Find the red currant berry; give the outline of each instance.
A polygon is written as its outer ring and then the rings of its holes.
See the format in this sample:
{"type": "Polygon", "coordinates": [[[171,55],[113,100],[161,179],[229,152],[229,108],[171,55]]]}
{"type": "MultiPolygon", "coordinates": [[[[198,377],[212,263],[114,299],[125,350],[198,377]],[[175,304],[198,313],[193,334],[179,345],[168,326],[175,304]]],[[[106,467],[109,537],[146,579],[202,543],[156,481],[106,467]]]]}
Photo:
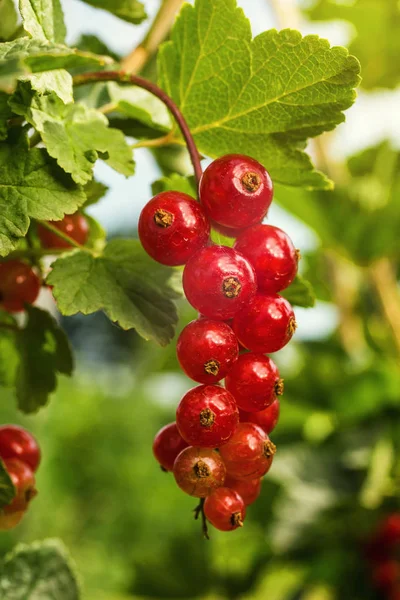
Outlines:
{"type": "Polygon", "coordinates": [[[164,470],[172,472],[175,459],[182,450],[189,445],[184,441],[179,432],[175,422],[163,427],[155,436],[153,444],[153,453],[156,459],[164,470]]]}
{"type": "Polygon", "coordinates": [[[296,326],[296,322],[293,310],[289,302],[283,297],[276,295],[263,295],[259,294],[252,298],[248,304],[234,317],[233,324],[233,329],[242,345],[246,348],[254,352],[269,353],[277,352],[289,342],[295,332],[296,326]]]}
{"type": "Polygon", "coordinates": [[[16,493],[15,497],[9,505],[3,507],[3,511],[7,514],[26,510],[30,501],[37,493],[35,486],[35,478],[33,472],[29,466],[17,459],[13,458],[2,461],[15,487],[16,493]]]}
{"type": "Polygon", "coordinates": [[[37,298],[39,293],[41,284],[39,278],[29,265],[17,260],[8,260],[10,261],[0,263],[0,306],[9,312],[22,312],[25,308],[25,304],[33,304],[37,298]]]}
{"type": "Polygon", "coordinates": [[[226,377],[225,385],[227,390],[233,395],[239,408],[248,412],[253,412],[262,411],[274,402],[276,395],[283,394],[283,381],[279,377],[279,372],[277,367],[273,361],[262,354],[250,353],[246,353],[241,355],[231,369],[226,377]]]}
{"type": "Polygon", "coordinates": [[[390,591],[396,586],[400,584],[400,564],[398,561],[391,559],[393,560],[387,560],[383,562],[376,565],[373,570],[373,577],[376,587],[383,590],[390,591]]]}
{"type": "Polygon", "coordinates": [[[400,513],[393,513],[387,517],[381,525],[378,532],[377,536],[382,542],[386,546],[392,547],[400,542],[400,513]]]}
{"type": "Polygon", "coordinates": [[[227,390],[217,385],[202,385],[194,388],[185,394],[178,406],[176,414],[176,422],[180,433],[184,440],[193,446],[212,448],[216,448],[227,442],[234,432],[239,422],[239,414],[235,400],[227,390]]]}
{"type": "Polygon", "coordinates": [[[227,443],[220,448],[220,454],[225,464],[228,475],[238,479],[245,478],[253,479],[261,477],[267,473],[271,466],[276,447],[261,428],[251,423],[239,423],[235,432],[227,443]]]}
{"type": "Polygon", "coordinates": [[[273,403],[265,409],[261,411],[257,412],[250,413],[242,411],[239,411],[240,417],[240,422],[248,422],[253,423],[259,426],[268,434],[272,432],[278,423],[280,411],[280,404],[278,399],[275,399],[273,403]]]}
{"type": "Polygon", "coordinates": [[[206,517],[215,528],[222,531],[230,531],[242,526],[245,518],[246,509],[244,501],[239,494],[235,491],[226,487],[222,487],[217,489],[210,495],[206,499],[204,505],[204,513],[206,517]]]}
{"type": "Polygon", "coordinates": [[[225,480],[224,487],[232,489],[240,495],[244,501],[245,505],[249,505],[255,502],[260,494],[261,490],[261,484],[262,480],[260,478],[252,479],[235,479],[228,475],[227,475],[225,480]]]}
{"type": "Polygon", "coordinates": [[[12,458],[16,458],[25,463],[35,472],[37,470],[41,457],[40,449],[34,437],[27,431],[21,427],[14,425],[5,425],[0,427],[0,458],[4,460],[12,458]]]}
{"type": "Polygon", "coordinates": [[[255,225],[241,233],[234,244],[234,248],[246,257],[252,265],[256,273],[259,292],[266,293],[276,293],[288,287],[296,276],[298,266],[299,254],[288,235],[279,228],[269,225],[255,225]]]}
{"type": "Polygon", "coordinates": [[[190,378],[200,383],[209,384],[216,383],[224,378],[231,367],[238,357],[238,341],[230,326],[223,322],[200,318],[188,324],[181,333],[177,342],[177,355],[181,367],[190,378]]]}
{"type": "Polygon", "coordinates": [[[212,319],[223,320],[232,318],[256,293],[256,280],[254,271],[249,262],[232,248],[221,246],[208,246],[199,251],[188,261],[183,274],[183,286],[188,302],[203,315],[212,319]]]}
{"type": "Polygon", "coordinates": [[[208,218],[224,226],[236,229],[244,228],[259,223],[265,216],[272,201],[273,189],[271,178],[265,168],[255,160],[246,156],[233,154],[224,156],[212,162],[204,172],[200,184],[200,200],[208,218]]]}
{"type": "Polygon", "coordinates": [[[210,230],[210,226],[205,216],[201,205],[188,195],[177,191],[168,191],[157,194],[143,209],[139,219],[138,230],[141,243],[148,254],[155,260],[162,264],[171,266],[184,265],[193,254],[208,242],[210,230]]]}
{"type": "MultiPolygon", "coordinates": [[[[61,221],[49,221],[50,224],[71,238],[76,242],[83,245],[87,242],[89,235],[89,228],[87,220],[81,213],[78,212],[71,215],[65,215],[61,221]]],[[[57,248],[61,249],[65,248],[67,249],[72,247],[72,244],[61,238],[55,233],[38,224],[38,234],[42,247],[50,249],[57,248]]]]}
{"type": "Polygon", "coordinates": [[[19,524],[23,517],[25,513],[24,511],[16,511],[18,512],[0,514],[0,531],[3,531],[11,529],[15,527],[19,524]]]}
{"type": "Polygon", "coordinates": [[[179,454],[175,461],[173,471],[177,484],[183,491],[192,496],[199,497],[206,497],[217,488],[222,486],[224,482],[226,473],[225,466],[218,452],[211,449],[188,447],[179,454]]]}

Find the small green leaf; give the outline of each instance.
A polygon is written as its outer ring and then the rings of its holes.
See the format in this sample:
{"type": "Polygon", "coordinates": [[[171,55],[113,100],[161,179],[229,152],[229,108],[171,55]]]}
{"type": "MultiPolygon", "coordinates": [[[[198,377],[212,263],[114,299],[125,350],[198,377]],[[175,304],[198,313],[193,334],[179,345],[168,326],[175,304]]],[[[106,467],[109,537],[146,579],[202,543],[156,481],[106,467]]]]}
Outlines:
{"type": "Polygon", "coordinates": [[[237,8],[235,0],[196,0],[194,7],[188,4],[184,5],[171,33],[171,41],[164,43],[159,52],[160,85],[176,102],[186,118],[201,152],[211,157],[233,152],[241,152],[253,156],[269,170],[274,181],[290,185],[311,188],[330,188],[331,184],[322,174],[314,170],[310,158],[304,151],[306,139],[333,129],[344,120],[343,111],[351,106],[356,98],[354,89],[360,81],[358,61],[342,47],[330,47],[328,42],[314,35],[303,37],[295,30],[266,31],[252,40],[250,26],[241,9],[237,8]]]}
{"type": "Polygon", "coordinates": [[[53,92],[65,103],[74,102],[73,93],[72,77],[65,69],[57,69],[52,71],[45,71],[41,73],[33,74],[26,78],[30,83],[31,89],[41,95],[53,92]]]}
{"type": "Polygon", "coordinates": [[[58,43],[64,43],[66,32],[66,28],[64,22],[63,12],[61,6],[60,0],[19,0],[19,5],[21,14],[23,21],[24,30],[32,37],[58,43]]]}
{"type": "Polygon", "coordinates": [[[16,10],[15,5],[13,0],[0,0],[0,41],[6,41],[12,37],[15,33],[18,27],[18,15],[16,10]]]}
{"type": "MultiPolygon", "coordinates": [[[[11,502],[15,496],[16,493],[15,488],[2,460],[0,458],[0,510],[11,502]]],[[[1,590],[1,584],[0,587],[1,590]]]]}
{"type": "Polygon", "coordinates": [[[2,568],[0,580],[0,596],[6,600],[41,600],[79,600],[81,596],[74,565],[62,541],[49,539],[42,542],[35,542],[29,545],[20,544],[10,553],[6,556],[2,568]]]}
{"type": "Polygon", "coordinates": [[[156,181],[152,185],[152,193],[157,194],[164,191],[179,191],[187,194],[196,199],[196,191],[194,179],[186,177],[173,173],[168,177],[166,176],[156,181]]]}
{"type": "Polygon", "coordinates": [[[84,190],[87,198],[84,207],[97,203],[107,192],[109,188],[104,184],[93,179],[85,185],[84,190]]]}
{"type": "Polygon", "coordinates": [[[16,389],[19,409],[26,413],[35,412],[47,403],[49,395],[57,388],[57,373],[71,375],[73,370],[73,359],[68,340],[65,333],[58,325],[52,316],[47,312],[31,306],[27,306],[28,322],[25,328],[20,331],[17,336],[17,347],[20,357],[20,362],[16,377],[16,389]]]}
{"type": "Polygon", "coordinates": [[[113,82],[108,83],[108,90],[111,102],[115,103],[117,112],[137,121],[144,125],[162,132],[166,132],[170,130],[172,126],[171,118],[167,109],[164,103],[152,94],[136,86],[119,86],[113,82]]]}
{"type": "Polygon", "coordinates": [[[96,54],[102,55],[106,55],[114,59],[115,62],[120,63],[121,57],[113,52],[101,39],[94,35],[90,34],[82,34],[81,36],[75,44],[75,48],[96,54]]]}
{"type": "Polygon", "coordinates": [[[80,184],[86,184],[92,177],[94,164],[101,153],[104,160],[113,168],[124,175],[128,176],[134,174],[134,164],[131,150],[124,136],[120,131],[109,128],[107,118],[101,113],[82,104],[65,104],[54,94],[33,94],[29,83],[20,83],[10,103],[12,109],[15,113],[23,116],[40,132],[49,154],[56,159],[61,168],[70,174],[75,181],[80,184]]]}
{"type": "Polygon", "coordinates": [[[6,139],[8,130],[7,129],[7,123],[8,119],[12,116],[12,112],[10,107],[8,103],[10,96],[5,93],[0,91],[0,140],[6,139]]]}
{"type": "Polygon", "coordinates": [[[87,247],[99,252],[103,251],[105,244],[106,236],[106,232],[99,222],[89,215],[85,213],[85,217],[88,223],[89,227],[89,236],[85,245],[87,247]]]}
{"type": "Polygon", "coordinates": [[[174,335],[174,327],[177,322],[177,312],[173,300],[178,298],[177,286],[174,280],[180,272],[161,265],[149,258],[137,240],[113,240],[106,247],[102,256],[95,257],[86,252],[78,251],[58,259],[52,266],[52,270],[48,278],[48,283],[53,286],[53,292],[59,309],[63,315],[72,315],[77,313],[90,314],[99,310],[104,310],[108,317],[125,329],[135,328],[139,334],[147,340],[153,339],[162,345],[168,344],[174,335]]]}
{"type": "Polygon", "coordinates": [[[305,308],[312,308],[315,304],[315,294],[311,283],[306,280],[301,276],[297,275],[295,279],[290,286],[280,293],[285,297],[291,304],[305,308]]]}
{"type": "Polygon", "coordinates": [[[0,143],[0,168],[2,173],[0,191],[0,256],[5,256],[14,249],[19,239],[26,235],[31,218],[42,220],[61,220],[65,214],[70,214],[76,211],[85,201],[85,193],[55,163],[48,155],[44,149],[28,149],[27,140],[23,138],[14,143],[0,143]]]}
{"type": "Polygon", "coordinates": [[[131,23],[138,24],[142,22],[147,17],[143,3],[138,0],[82,0],[85,2],[97,8],[100,8],[108,11],[120,18],[131,23]]]}

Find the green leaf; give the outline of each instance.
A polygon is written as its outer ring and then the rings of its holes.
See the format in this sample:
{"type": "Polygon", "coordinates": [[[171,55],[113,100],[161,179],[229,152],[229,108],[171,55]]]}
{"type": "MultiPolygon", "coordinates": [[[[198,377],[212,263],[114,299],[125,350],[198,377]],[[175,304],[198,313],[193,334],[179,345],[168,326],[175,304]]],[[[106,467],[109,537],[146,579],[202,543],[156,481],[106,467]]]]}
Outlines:
{"type": "Polygon", "coordinates": [[[41,73],[33,74],[26,78],[30,83],[31,89],[39,94],[47,94],[53,92],[65,103],[73,102],[73,92],[72,77],[65,69],[57,69],[52,71],[45,71],[41,73]]]}
{"type": "Polygon", "coordinates": [[[19,6],[23,22],[24,29],[31,37],[39,39],[47,40],[51,42],[64,43],[66,32],[63,13],[61,6],[60,0],[19,0],[19,6]]]}
{"type": "Polygon", "coordinates": [[[7,312],[0,310],[0,386],[9,387],[13,387],[15,382],[15,375],[18,364],[18,354],[15,345],[15,340],[17,329],[17,325],[15,319],[7,312]],[[15,327],[15,331],[11,328],[15,327]]]}
{"type": "Polygon", "coordinates": [[[42,542],[35,542],[29,545],[20,544],[10,553],[6,556],[2,568],[0,582],[0,596],[6,600],[32,600],[36,599],[61,600],[77,600],[81,597],[77,577],[75,573],[75,567],[66,549],[61,541],[49,539],[42,542]]]}
{"type": "Polygon", "coordinates": [[[103,66],[114,62],[109,57],[99,56],[62,45],[37,39],[31,39],[27,37],[23,37],[10,42],[0,44],[0,89],[5,89],[7,92],[16,82],[17,78],[30,72],[39,72],[65,68],[68,69],[92,66],[103,66]]]}
{"type": "Polygon", "coordinates": [[[350,51],[358,57],[362,65],[362,86],[367,89],[379,87],[395,88],[400,81],[400,71],[398,61],[398,57],[400,53],[400,37],[398,33],[400,26],[400,6],[397,0],[384,0],[377,2],[373,0],[358,0],[351,2],[344,2],[340,0],[318,0],[307,12],[308,17],[315,20],[346,20],[353,25],[354,35],[350,44],[350,51]]]}
{"type": "Polygon", "coordinates": [[[250,26],[241,9],[237,8],[235,0],[196,0],[195,6],[184,5],[171,33],[171,40],[161,46],[159,57],[160,84],[179,106],[186,118],[201,152],[211,157],[233,152],[245,153],[259,160],[269,170],[274,181],[290,185],[312,188],[328,188],[332,185],[322,174],[315,171],[304,149],[306,139],[333,129],[344,120],[343,111],[351,106],[355,98],[354,88],[359,82],[359,62],[342,47],[330,47],[328,42],[313,35],[302,37],[300,33],[292,30],[266,31],[252,40],[250,26]]]}
{"type": "Polygon", "coordinates": [[[291,304],[305,308],[312,308],[315,304],[315,294],[312,286],[310,282],[306,280],[298,274],[290,286],[281,292],[281,295],[285,297],[291,304]]]}
{"type": "Polygon", "coordinates": [[[57,373],[71,375],[73,370],[73,359],[71,349],[65,333],[58,325],[52,316],[47,312],[31,306],[27,306],[28,322],[25,328],[17,334],[17,347],[20,357],[20,362],[16,377],[16,389],[19,409],[26,413],[33,413],[46,404],[49,396],[57,388],[57,373]]]}
{"type": "Polygon", "coordinates": [[[138,0],[82,0],[85,2],[97,8],[100,8],[108,11],[120,18],[131,23],[138,24],[142,22],[147,17],[143,3],[138,0]]]}
{"type": "Polygon", "coordinates": [[[16,31],[18,27],[18,15],[16,10],[15,5],[13,0],[0,0],[0,41],[6,41],[13,36],[16,31]]]}
{"type": "Polygon", "coordinates": [[[84,205],[86,207],[93,204],[97,203],[107,192],[109,188],[104,184],[93,179],[89,183],[85,185],[84,189],[86,196],[86,201],[84,205]]]}
{"type": "Polygon", "coordinates": [[[89,248],[93,249],[97,252],[102,252],[104,248],[105,244],[106,236],[106,232],[99,222],[89,215],[85,213],[85,217],[88,223],[89,227],[89,236],[85,246],[89,248]]]}
{"type": "MultiPolygon", "coordinates": [[[[2,460],[0,458],[0,512],[3,507],[7,505],[12,501],[15,496],[16,492],[15,488],[2,460]]],[[[1,590],[1,583],[0,588],[1,590]]]]}
{"type": "Polygon", "coordinates": [[[119,86],[113,82],[109,82],[108,87],[110,101],[116,105],[116,111],[149,127],[164,132],[171,130],[172,123],[170,115],[163,102],[147,91],[135,86],[119,86]]]}
{"type": "Polygon", "coordinates": [[[187,194],[195,198],[196,198],[196,190],[194,180],[192,177],[188,178],[174,173],[169,176],[163,177],[156,181],[152,185],[152,192],[154,195],[164,191],[179,191],[187,194]]]}
{"type": "Polygon", "coordinates": [[[5,256],[14,249],[19,239],[26,235],[30,222],[30,218],[45,220],[61,220],[65,214],[70,214],[76,211],[85,201],[84,192],[49,157],[45,149],[35,149],[29,150],[26,138],[22,138],[15,143],[0,143],[0,168],[2,173],[0,191],[0,256],[5,256]]]}
{"type": "Polygon", "coordinates": [[[8,129],[7,128],[7,123],[8,119],[12,116],[12,112],[9,106],[8,101],[10,97],[9,95],[5,93],[0,91],[0,139],[1,141],[7,138],[8,129]]]}
{"type": "Polygon", "coordinates": [[[177,322],[177,314],[175,305],[172,300],[180,297],[174,280],[179,272],[156,263],[148,257],[137,240],[113,240],[106,247],[102,256],[96,257],[86,252],[78,251],[58,259],[52,266],[52,270],[48,278],[48,283],[53,286],[53,292],[59,309],[63,315],[72,315],[77,313],[90,314],[102,309],[112,321],[117,323],[124,329],[135,328],[139,334],[147,340],[153,339],[162,345],[167,345],[174,335],[174,327],[177,322]]]}
{"type": "Polygon", "coordinates": [[[81,36],[75,44],[75,47],[81,50],[87,51],[95,54],[106,55],[114,59],[115,63],[121,61],[121,57],[113,52],[101,39],[94,35],[88,34],[82,34],[81,36]]]}
{"type": "Polygon", "coordinates": [[[77,183],[84,184],[91,180],[94,165],[101,152],[101,156],[112,168],[127,176],[134,174],[134,164],[131,150],[124,136],[120,131],[109,128],[107,119],[102,113],[81,104],[64,104],[54,93],[43,96],[39,94],[32,94],[29,84],[20,84],[10,103],[12,110],[17,114],[21,115],[39,131],[49,154],[56,159],[61,168],[70,174],[77,183]]]}

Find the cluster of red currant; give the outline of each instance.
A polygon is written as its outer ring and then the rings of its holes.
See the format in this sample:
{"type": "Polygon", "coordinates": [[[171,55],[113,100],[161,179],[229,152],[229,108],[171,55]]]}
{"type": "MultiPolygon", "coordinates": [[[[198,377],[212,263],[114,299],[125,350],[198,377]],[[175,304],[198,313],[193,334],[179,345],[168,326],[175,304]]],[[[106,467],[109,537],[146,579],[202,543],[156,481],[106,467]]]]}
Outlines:
{"type": "Polygon", "coordinates": [[[35,486],[35,473],[39,465],[41,456],[40,450],[36,441],[32,435],[24,429],[15,425],[5,425],[0,427],[0,456],[15,488],[15,496],[11,503],[3,507],[0,513],[0,530],[5,530],[13,528],[20,522],[28,508],[31,500],[37,493],[35,486]]]}
{"type": "MultiPolygon", "coordinates": [[[[0,307],[10,313],[24,312],[25,304],[32,304],[36,301],[42,284],[41,279],[31,265],[19,260],[11,259],[0,263],[0,307]]],[[[49,249],[70,249],[72,246],[67,237],[80,244],[85,244],[88,238],[89,230],[87,221],[81,213],[76,213],[72,215],[66,215],[62,221],[48,223],[63,235],[63,238],[39,223],[37,227],[37,233],[42,248],[49,249]]]]}
{"type": "Polygon", "coordinates": [[[383,593],[388,600],[400,600],[400,513],[392,513],[381,522],[367,545],[366,551],[367,557],[372,569],[372,577],[376,587],[383,593]]]}
{"type": "Polygon", "coordinates": [[[227,155],[210,164],[201,178],[199,189],[200,204],[184,193],[169,191],[158,194],[144,207],[139,220],[139,238],[149,255],[162,264],[173,266],[184,265],[183,286],[188,301],[199,313],[199,318],[185,326],[177,342],[178,360],[185,373],[200,385],[190,390],[180,401],[176,414],[176,422],[166,426],[156,435],[153,448],[155,456],[163,468],[174,473],[177,484],[184,492],[199,498],[203,516],[219,530],[232,530],[243,524],[246,505],[253,503],[260,493],[261,479],[270,469],[276,448],[267,435],[275,428],[279,415],[279,396],[284,390],[276,364],[265,355],[278,351],[288,343],[297,327],[290,303],[278,293],[290,285],[296,275],[299,256],[290,239],[281,229],[262,223],[273,198],[272,180],[264,167],[252,158],[240,155],[227,155]],[[210,227],[236,240],[233,248],[215,244],[210,241],[210,227]],[[225,388],[218,384],[225,377],[225,388]]]}

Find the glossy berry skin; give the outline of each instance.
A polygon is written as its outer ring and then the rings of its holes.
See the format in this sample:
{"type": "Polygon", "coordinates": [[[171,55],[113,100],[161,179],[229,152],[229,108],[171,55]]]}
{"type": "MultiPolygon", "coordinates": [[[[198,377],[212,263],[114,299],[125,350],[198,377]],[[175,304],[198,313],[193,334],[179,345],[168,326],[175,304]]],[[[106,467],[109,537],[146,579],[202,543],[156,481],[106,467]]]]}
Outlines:
{"type": "Polygon", "coordinates": [[[25,513],[24,511],[19,511],[7,514],[6,513],[0,514],[0,531],[10,530],[18,525],[22,519],[25,513]]]}
{"type": "Polygon", "coordinates": [[[265,168],[253,158],[237,154],[230,154],[222,157],[212,162],[204,172],[200,182],[200,200],[208,218],[226,227],[241,229],[259,223],[265,216],[272,201],[273,195],[273,188],[271,179],[265,168]]]}
{"type": "Polygon", "coordinates": [[[231,327],[223,322],[200,318],[188,324],[182,331],[177,342],[177,356],[180,364],[185,373],[192,379],[200,383],[207,384],[216,383],[225,377],[229,370],[238,358],[239,349],[237,339],[231,327]]]}
{"type": "Polygon", "coordinates": [[[153,442],[153,453],[156,459],[164,470],[168,471],[172,471],[175,460],[179,453],[189,445],[184,441],[179,432],[175,422],[162,427],[156,435],[153,442]]]}
{"type": "MultiPolygon", "coordinates": [[[[78,212],[71,215],[65,215],[61,221],[49,221],[49,224],[53,226],[68,236],[81,245],[85,245],[89,236],[89,226],[87,220],[81,213],[78,212]]],[[[42,247],[49,249],[64,249],[73,248],[72,244],[61,238],[51,231],[39,224],[37,230],[42,247]]]]}
{"type": "Polygon", "coordinates": [[[217,529],[223,531],[230,531],[242,526],[245,518],[246,510],[244,501],[239,494],[235,491],[226,487],[221,487],[216,490],[206,498],[204,505],[204,513],[209,522],[217,529]]]}
{"type": "Polygon", "coordinates": [[[173,471],[177,485],[186,493],[192,496],[201,498],[207,496],[224,483],[226,472],[225,466],[218,452],[211,449],[192,447],[188,447],[179,454],[175,461],[173,471]]]}
{"type": "Polygon", "coordinates": [[[284,298],[278,295],[267,295],[257,294],[233,319],[233,329],[237,336],[240,343],[246,348],[254,352],[265,353],[270,353],[277,352],[289,342],[295,332],[296,324],[294,313],[290,303],[284,298]]]}
{"type": "Polygon", "coordinates": [[[241,255],[231,248],[222,246],[209,246],[200,250],[188,261],[183,274],[183,286],[188,302],[203,315],[211,319],[222,320],[230,319],[247,304],[256,292],[256,279],[254,271],[249,262],[241,255]]]}
{"type": "Polygon", "coordinates": [[[238,493],[242,498],[246,506],[250,505],[256,501],[260,494],[261,490],[261,478],[251,479],[235,479],[231,476],[227,475],[225,480],[224,487],[231,489],[238,493]]]}
{"type": "Polygon", "coordinates": [[[14,425],[5,425],[0,427],[0,458],[4,460],[14,458],[16,458],[25,463],[35,472],[39,465],[41,458],[41,454],[40,449],[34,437],[27,431],[21,427],[14,425]]]}
{"type": "Polygon", "coordinates": [[[208,242],[210,231],[210,226],[205,216],[201,205],[188,195],[177,191],[166,191],[158,194],[146,204],[141,213],[138,226],[139,238],[145,250],[153,259],[162,264],[171,266],[184,265],[193,254],[208,242]]]}
{"type": "Polygon", "coordinates": [[[227,442],[234,432],[239,422],[239,413],[235,400],[227,390],[217,385],[200,385],[188,391],[179,403],[176,414],[176,421],[179,432],[185,441],[192,446],[211,448],[218,448],[227,442]]]}
{"type": "Polygon", "coordinates": [[[239,408],[248,412],[255,412],[263,410],[273,403],[277,395],[283,393],[283,380],[280,380],[278,368],[272,360],[262,354],[256,353],[245,353],[240,356],[231,369],[228,374],[225,381],[226,389],[233,395],[239,408]]]}
{"type": "Polygon", "coordinates": [[[253,423],[259,426],[268,434],[272,432],[278,423],[280,411],[280,404],[278,399],[275,399],[273,403],[265,409],[261,411],[249,413],[250,412],[239,411],[240,417],[240,422],[248,422],[253,423]]]}
{"type": "Polygon", "coordinates": [[[25,311],[25,304],[33,304],[37,298],[39,294],[41,283],[39,278],[29,265],[19,260],[11,260],[4,262],[0,262],[0,307],[11,313],[25,311]]]}
{"type": "Polygon", "coordinates": [[[220,454],[225,464],[228,475],[237,479],[254,479],[259,478],[266,474],[270,468],[276,448],[262,429],[256,425],[249,423],[240,423],[228,443],[220,448],[220,454]]]}
{"type": "Polygon", "coordinates": [[[7,514],[26,510],[30,501],[37,493],[35,486],[35,479],[34,474],[28,465],[17,459],[8,459],[3,461],[6,469],[16,489],[16,494],[11,503],[3,507],[3,511],[7,514]]]}
{"type": "Polygon", "coordinates": [[[288,287],[295,278],[298,267],[299,254],[288,235],[280,229],[271,225],[262,224],[253,226],[241,233],[234,244],[234,248],[246,257],[252,265],[256,273],[259,292],[271,294],[276,293],[288,287]]]}

